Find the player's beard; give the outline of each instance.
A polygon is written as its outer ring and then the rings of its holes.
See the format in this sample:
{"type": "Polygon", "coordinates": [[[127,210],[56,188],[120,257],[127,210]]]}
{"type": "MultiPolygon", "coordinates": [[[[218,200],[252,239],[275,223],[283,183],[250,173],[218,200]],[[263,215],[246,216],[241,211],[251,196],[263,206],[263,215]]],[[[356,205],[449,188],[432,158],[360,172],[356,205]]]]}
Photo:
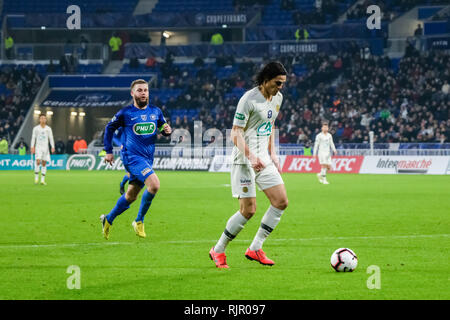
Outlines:
{"type": "Polygon", "coordinates": [[[147,106],[148,104],[148,98],[144,98],[146,99],[144,100],[140,98],[134,98],[135,103],[138,107],[142,109],[143,108],[147,106]]]}

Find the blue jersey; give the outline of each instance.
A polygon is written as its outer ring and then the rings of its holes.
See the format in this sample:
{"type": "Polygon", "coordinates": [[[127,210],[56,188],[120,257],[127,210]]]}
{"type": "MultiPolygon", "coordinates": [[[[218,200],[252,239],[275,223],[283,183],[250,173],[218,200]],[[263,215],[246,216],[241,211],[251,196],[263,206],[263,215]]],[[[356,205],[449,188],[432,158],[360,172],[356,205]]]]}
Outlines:
{"type": "Polygon", "coordinates": [[[116,146],[122,146],[122,142],[121,140],[123,131],[123,127],[119,127],[114,133],[113,138],[113,145],[116,146]]]}
{"type": "Polygon", "coordinates": [[[149,104],[145,109],[139,109],[132,104],[120,110],[106,126],[104,138],[104,148],[107,153],[112,153],[113,150],[112,141],[114,133],[117,129],[122,128],[121,142],[123,147],[121,152],[126,156],[137,156],[149,159],[153,159],[155,148],[155,142],[157,138],[157,132],[162,131],[166,122],[161,110],[157,107],[149,104]]]}

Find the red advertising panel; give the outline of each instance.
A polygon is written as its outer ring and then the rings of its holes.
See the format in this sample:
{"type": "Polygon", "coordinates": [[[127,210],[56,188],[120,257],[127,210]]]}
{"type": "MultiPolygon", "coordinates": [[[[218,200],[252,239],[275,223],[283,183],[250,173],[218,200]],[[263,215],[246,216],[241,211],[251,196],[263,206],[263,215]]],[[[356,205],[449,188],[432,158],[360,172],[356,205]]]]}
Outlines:
{"type": "MultiPolygon", "coordinates": [[[[308,156],[287,156],[283,166],[283,172],[313,173],[317,173],[320,172],[320,166],[319,161],[316,157],[308,156]]],[[[359,173],[364,157],[365,156],[333,156],[332,159],[332,173],[359,173]]]]}

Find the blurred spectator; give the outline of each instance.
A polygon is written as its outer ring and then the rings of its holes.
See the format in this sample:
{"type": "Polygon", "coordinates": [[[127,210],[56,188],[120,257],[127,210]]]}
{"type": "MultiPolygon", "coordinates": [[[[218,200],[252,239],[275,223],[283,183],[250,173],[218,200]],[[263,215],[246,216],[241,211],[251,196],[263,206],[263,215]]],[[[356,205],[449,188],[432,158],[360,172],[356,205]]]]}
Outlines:
{"type": "Polygon", "coordinates": [[[315,6],[316,10],[320,12],[322,9],[322,0],[315,0],[315,6]]]}
{"type": "Polygon", "coordinates": [[[79,135],[73,145],[73,149],[75,153],[78,153],[83,154],[87,152],[87,142],[80,136],[79,135]]]}
{"type": "Polygon", "coordinates": [[[286,10],[293,10],[295,7],[294,1],[292,0],[281,0],[281,9],[286,10]]]}
{"type": "Polygon", "coordinates": [[[8,142],[5,137],[2,137],[0,141],[0,154],[8,154],[9,152],[8,146],[8,142]]]}
{"type": "Polygon", "coordinates": [[[200,68],[204,66],[204,60],[200,57],[196,57],[196,58],[193,63],[194,66],[198,68],[200,68]]]}
{"type": "Polygon", "coordinates": [[[28,150],[28,146],[23,137],[21,137],[18,142],[14,145],[14,149],[18,150],[19,154],[20,155],[24,155],[26,154],[28,150]]]}
{"type": "Polygon", "coordinates": [[[122,41],[120,37],[118,36],[117,32],[114,32],[109,41],[109,45],[111,52],[111,59],[114,60],[120,60],[120,49],[122,45],[122,41]]]}
{"type": "Polygon", "coordinates": [[[64,154],[66,150],[65,151],[65,147],[64,143],[61,138],[58,138],[55,144],[55,149],[57,154],[64,154]]]}
{"type": "Polygon", "coordinates": [[[74,137],[70,135],[69,134],[68,139],[66,145],[66,153],[69,154],[73,154],[74,152],[74,137]]]}
{"type": "Polygon", "coordinates": [[[4,42],[5,50],[5,54],[7,59],[9,60],[14,58],[14,41],[11,35],[10,34],[6,34],[5,37],[5,44],[4,42]]]}
{"type": "Polygon", "coordinates": [[[442,86],[441,90],[443,94],[448,95],[450,90],[450,86],[449,85],[448,80],[445,80],[443,85],[442,86]]]}
{"type": "Polygon", "coordinates": [[[308,40],[309,36],[309,33],[306,28],[302,27],[300,27],[296,30],[295,35],[296,41],[304,40],[308,40]]]}
{"type": "Polygon", "coordinates": [[[66,55],[63,55],[60,57],[59,64],[61,70],[64,74],[68,74],[69,72],[69,63],[67,58],[66,55]]]}
{"type": "Polygon", "coordinates": [[[309,140],[305,145],[303,149],[303,155],[306,156],[311,156],[312,154],[311,142],[309,140]]]}
{"type": "Polygon", "coordinates": [[[418,25],[414,32],[414,36],[418,38],[420,38],[423,34],[423,29],[421,25],[422,24],[418,24],[418,25]]]}
{"type": "Polygon", "coordinates": [[[148,57],[145,64],[147,68],[151,68],[156,67],[157,63],[157,59],[156,61],[155,57],[151,56],[149,57],[148,57]]]}
{"type": "Polygon", "coordinates": [[[0,85],[7,89],[7,90],[0,94],[0,136],[5,136],[9,141],[13,141],[23,122],[36,93],[41,85],[42,81],[34,66],[26,68],[22,68],[18,66],[4,65],[0,67],[0,85]]]}
{"type": "Polygon", "coordinates": [[[210,41],[211,45],[222,45],[224,42],[223,36],[218,31],[211,36],[211,40],[210,41]]]}
{"type": "Polygon", "coordinates": [[[50,59],[50,63],[48,64],[46,68],[48,74],[49,73],[54,73],[56,70],[56,68],[53,62],[53,59],[50,59]]]}
{"type": "Polygon", "coordinates": [[[65,56],[66,55],[73,55],[74,53],[74,45],[71,39],[67,39],[65,45],[64,43],[64,48],[63,48],[65,56]]]}
{"type": "Polygon", "coordinates": [[[81,59],[87,59],[88,57],[88,45],[89,41],[87,39],[84,35],[81,35],[80,43],[81,53],[81,59]]]}

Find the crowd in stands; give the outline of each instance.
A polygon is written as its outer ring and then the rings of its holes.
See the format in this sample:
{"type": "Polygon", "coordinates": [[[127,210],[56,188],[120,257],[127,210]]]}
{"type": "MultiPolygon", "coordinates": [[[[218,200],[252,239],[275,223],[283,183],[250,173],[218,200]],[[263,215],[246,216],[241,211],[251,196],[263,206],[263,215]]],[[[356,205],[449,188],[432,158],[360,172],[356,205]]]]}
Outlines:
{"type": "Polygon", "coordinates": [[[389,1],[377,0],[366,0],[363,2],[357,4],[354,8],[347,11],[347,20],[352,20],[367,19],[368,16],[367,9],[370,5],[376,5],[380,7],[380,11],[382,15],[381,19],[385,21],[391,21],[399,15],[411,9],[416,6],[421,5],[433,5],[444,4],[447,2],[444,0],[430,0],[426,1],[422,0],[393,0],[389,1]]]}
{"type": "Polygon", "coordinates": [[[4,137],[11,142],[17,133],[34,98],[41,85],[43,80],[34,67],[29,68],[17,67],[8,67],[10,66],[0,68],[0,138],[4,137]]]}
{"type": "Polygon", "coordinates": [[[446,12],[439,12],[432,17],[431,20],[435,21],[450,20],[450,12],[448,11],[446,12]]]}
{"type": "MultiPolygon", "coordinates": [[[[325,119],[331,123],[331,131],[337,143],[369,143],[369,131],[374,131],[376,143],[419,142],[434,142],[441,143],[448,140],[450,101],[449,89],[450,75],[450,54],[436,50],[420,54],[414,47],[409,46],[396,71],[388,57],[379,57],[362,54],[357,48],[338,54],[334,58],[324,54],[309,54],[278,57],[288,70],[287,82],[283,90],[284,100],[277,122],[280,136],[280,143],[311,143],[320,129],[320,122],[325,119]],[[307,73],[300,75],[294,75],[295,65],[307,66],[307,73]]],[[[200,111],[195,119],[203,121],[203,129],[218,128],[225,134],[227,129],[231,128],[234,114],[240,95],[228,95],[238,87],[242,92],[254,86],[253,76],[268,59],[260,64],[245,60],[239,64],[239,70],[231,76],[223,79],[218,79],[211,68],[206,66],[200,69],[196,77],[189,77],[175,66],[164,74],[162,87],[185,89],[177,99],[172,98],[166,103],[162,103],[157,97],[152,101],[161,108],[168,119],[173,111],[180,108],[196,108],[200,111]]],[[[172,128],[183,128],[193,132],[193,121],[186,116],[176,118],[172,128]]],[[[162,137],[160,143],[166,142],[169,138],[162,137]]]]}
{"type": "Polygon", "coordinates": [[[315,9],[309,12],[302,10],[296,9],[294,8],[293,18],[296,25],[319,24],[323,24],[327,23],[326,17],[330,16],[331,20],[328,22],[336,21],[340,13],[339,6],[340,3],[346,3],[349,1],[335,0],[315,0],[315,9]]]}
{"type": "MultiPolygon", "coordinates": [[[[296,0],[280,0],[280,9],[284,11],[291,12],[293,20],[296,25],[319,24],[323,24],[327,22],[326,17],[330,15],[331,21],[336,21],[340,13],[340,4],[347,4],[353,2],[350,0],[317,0],[311,1],[313,5],[313,8],[308,9],[297,7],[296,0]]],[[[233,0],[235,11],[244,11],[251,7],[259,7],[266,6],[274,0],[233,0]]]]}
{"type": "Polygon", "coordinates": [[[233,7],[234,7],[236,12],[240,12],[244,11],[249,8],[257,6],[262,6],[266,5],[272,1],[270,0],[232,0],[233,7]]]}
{"type": "Polygon", "coordinates": [[[391,21],[397,16],[386,3],[385,1],[379,0],[372,1],[370,0],[366,0],[365,2],[359,3],[353,8],[347,11],[347,20],[352,20],[367,19],[369,15],[367,12],[367,8],[371,5],[376,5],[380,7],[381,17],[382,21],[391,21]]]}
{"type": "MultiPolygon", "coordinates": [[[[312,143],[323,119],[329,120],[336,143],[363,143],[369,141],[369,131],[375,131],[375,142],[446,142],[449,136],[450,86],[450,53],[434,50],[420,53],[412,45],[408,46],[404,56],[395,67],[389,58],[367,55],[355,45],[349,49],[332,56],[324,54],[285,55],[277,57],[285,66],[288,71],[287,82],[283,90],[284,100],[277,122],[281,143],[312,143]],[[303,68],[304,72],[298,72],[299,67],[303,68]]],[[[194,120],[202,120],[204,129],[217,128],[225,134],[231,127],[236,106],[242,93],[254,86],[254,77],[263,64],[275,57],[267,57],[261,62],[256,63],[248,58],[238,62],[231,56],[220,56],[216,61],[217,67],[238,66],[237,71],[228,76],[219,78],[211,65],[198,58],[194,61],[198,71],[193,75],[177,66],[172,56],[168,55],[167,60],[161,67],[162,73],[159,88],[181,89],[182,93],[176,98],[172,97],[165,103],[151,94],[152,102],[161,108],[167,119],[172,119],[171,114],[180,109],[197,110],[197,114],[192,118],[187,116],[173,118],[172,128],[184,128],[194,133],[194,120]]],[[[19,128],[42,81],[41,77],[33,68],[3,67],[0,71],[0,84],[2,91],[0,98],[0,141],[3,136],[11,143],[19,128]]],[[[75,142],[81,138],[70,137],[67,143],[58,138],[58,152],[73,153],[75,142]]],[[[161,137],[160,143],[170,142],[171,137],[161,137]]]]}

